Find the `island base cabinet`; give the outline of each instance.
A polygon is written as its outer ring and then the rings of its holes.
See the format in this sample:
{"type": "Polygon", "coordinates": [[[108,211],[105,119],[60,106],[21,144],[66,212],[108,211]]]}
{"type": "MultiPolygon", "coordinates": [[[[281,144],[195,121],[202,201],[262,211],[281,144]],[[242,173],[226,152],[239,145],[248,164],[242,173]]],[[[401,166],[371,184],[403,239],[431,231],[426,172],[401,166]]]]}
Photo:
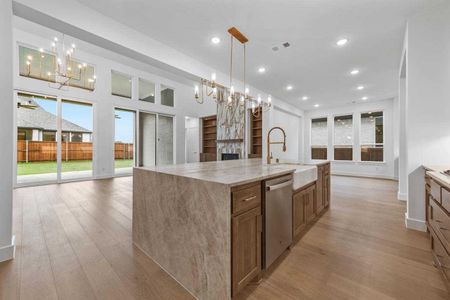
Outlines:
{"type": "Polygon", "coordinates": [[[314,206],[316,195],[316,182],[296,192],[293,196],[293,234],[294,238],[298,237],[301,233],[306,227],[309,222],[313,221],[316,216],[314,206]]]}
{"type": "Polygon", "coordinates": [[[239,215],[232,217],[232,296],[236,295],[251,281],[261,273],[261,248],[262,222],[261,207],[257,207],[239,215]]]}
{"type": "Polygon", "coordinates": [[[327,174],[324,176],[323,193],[323,207],[328,207],[330,203],[330,182],[330,176],[331,175],[327,174]]]}

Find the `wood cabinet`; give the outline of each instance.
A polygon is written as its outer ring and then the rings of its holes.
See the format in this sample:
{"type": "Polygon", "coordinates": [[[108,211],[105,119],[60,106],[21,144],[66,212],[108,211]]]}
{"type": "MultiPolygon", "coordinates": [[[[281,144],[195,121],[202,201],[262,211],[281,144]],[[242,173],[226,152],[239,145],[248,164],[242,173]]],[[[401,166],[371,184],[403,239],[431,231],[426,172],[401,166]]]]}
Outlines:
{"type": "Polygon", "coordinates": [[[330,200],[330,172],[329,163],[318,165],[318,177],[317,181],[294,192],[293,197],[293,239],[298,240],[313,221],[322,213],[325,208],[329,206],[330,200]]]}
{"type": "Polygon", "coordinates": [[[261,273],[262,263],[261,257],[262,249],[261,239],[262,233],[261,182],[245,185],[238,187],[232,189],[232,259],[232,297],[237,294],[250,282],[261,273]]]}
{"type": "Polygon", "coordinates": [[[330,202],[330,196],[331,192],[330,187],[330,163],[325,163],[317,166],[318,170],[318,178],[316,182],[316,189],[315,208],[315,212],[317,216],[322,212],[324,208],[328,207],[330,202]]]}
{"type": "Polygon", "coordinates": [[[314,203],[316,189],[316,185],[315,183],[297,192],[293,196],[293,236],[296,237],[303,232],[306,227],[307,223],[311,222],[315,216],[313,203],[314,203]]]}
{"type": "Polygon", "coordinates": [[[444,277],[447,281],[449,288],[450,286],[450,192],[447,187],[441,184],[431,176],[426,175],[425,180],[425,192],[426,214],[426,218],[427,230],[430,235],[432,253],[435,266],[441,270],[444,277]]]}

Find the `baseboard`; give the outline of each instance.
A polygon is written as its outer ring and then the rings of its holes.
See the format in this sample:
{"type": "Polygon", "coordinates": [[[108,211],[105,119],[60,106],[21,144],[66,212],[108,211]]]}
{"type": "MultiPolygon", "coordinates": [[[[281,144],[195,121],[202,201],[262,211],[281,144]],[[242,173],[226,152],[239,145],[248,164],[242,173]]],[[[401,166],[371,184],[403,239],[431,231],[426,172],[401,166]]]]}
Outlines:
{"type": "Polygon", "coordinates": [[[11,245],[8,245],[0,248],[0,262],[1,262],[13,259],[15,255],[15,236],[12,237],[11,245]]]}
{"type": "Polygon", "coordinates": [[[405,222],[406,228],[420,231],[425,232],[426,232],[427,228],[425,221],[409,218],[407,215],[407,213],[405,213],[405,222]]]}
{"type": "Polygon", "coordinates": [[[383,179],[396,181],[399,179],[394,176],[378,175],[371,174],[357,173],[340,172],[336,172],[334,171],[330,173],[333,175],[342,176],[355,177],[368,178],[383,179]]]}
{"type": "Polygon", "coordinates": [[[407,201],[407,195],[406,193],[402,193],[398,192],[397,197],[398,200],[403,201],[407,201]]]}

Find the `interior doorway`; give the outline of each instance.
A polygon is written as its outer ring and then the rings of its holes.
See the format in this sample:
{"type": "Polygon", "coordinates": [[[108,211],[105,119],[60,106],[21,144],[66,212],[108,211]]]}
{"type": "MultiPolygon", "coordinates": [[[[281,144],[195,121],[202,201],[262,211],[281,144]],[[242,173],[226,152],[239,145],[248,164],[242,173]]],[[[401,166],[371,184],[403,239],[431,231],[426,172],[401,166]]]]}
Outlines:
{"type": "Polygon", "coordinates": [[[199,118],[189,117],[185,117],[185,161],[188,163],[199,162],[200,158],[199,156],[200,146],[200,135],[199,126],[200,122],[199,118]]]}

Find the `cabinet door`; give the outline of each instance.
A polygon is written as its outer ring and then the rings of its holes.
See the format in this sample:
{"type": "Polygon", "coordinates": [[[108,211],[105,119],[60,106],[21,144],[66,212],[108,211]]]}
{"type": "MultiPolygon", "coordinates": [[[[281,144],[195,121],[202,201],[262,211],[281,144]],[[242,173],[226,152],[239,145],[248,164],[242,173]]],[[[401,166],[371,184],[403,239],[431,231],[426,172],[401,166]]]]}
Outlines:
{"type": "Polygon", "coordinates": [[[309,187],[303,197],[304,197],[304,202],[305,206],[304,211],[305,209],[305,215],[306,223],[310,222],[314,219],[316,215],[314,211],[314,204],[316,193],[316,189],[314,184],[313,186],[309,187]]]}
{"type": "Polygon", "coordinates": [[[323,199],[324,207],[328,207],[330,202],[330,181],[330,175],[328,174],[324,176],[323,189],[323,199]]]}
{"type": "Polygon", "coordinates": [[[305,210],[304,199],[304,193],[300,192],[293,195],[293,237],[297,236],[305,229],[306,225],[305,210]]]}
{"type": "Polygon", "coordinates": [[[318,178],[316,184],[316,191],[315,206],[315,210],[316,214],[320,214],[324,207],[324,196],[323,192],[324,178],[324,167],[319,165],[318,170],[318,178]]]}
{"type": "Polygon", "coordinates": [[[262,225],[261,208],[259,207],[253,209],[232,218],[232,296],[236,295],[241,290],[253,279],[261,272],[261,241],[262,225]]]}

